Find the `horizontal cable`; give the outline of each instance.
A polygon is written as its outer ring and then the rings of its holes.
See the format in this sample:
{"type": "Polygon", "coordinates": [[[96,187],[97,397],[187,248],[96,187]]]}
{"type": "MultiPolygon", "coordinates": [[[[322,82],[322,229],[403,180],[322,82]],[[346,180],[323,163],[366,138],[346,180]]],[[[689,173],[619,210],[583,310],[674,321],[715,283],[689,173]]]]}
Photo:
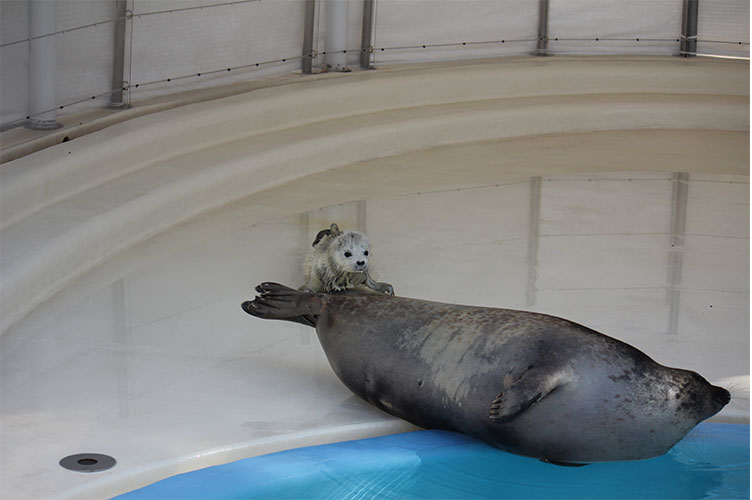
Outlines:
{"type": "MultiPolygon", "coordinates": [[[[571,37],[524,38],[522,39],[504,39],[484,41],[452,42],[445,43],[419,44],[399,46],[377,47],[373,50],[402,50],[434,48],[468,46],[487,44],[522,43],[536,42],[541,40],[561,42],[570,42],[574,41],[587,42],[650,42],[671,43],[680,42],[680,37],[672,38],[661,38],[641,37],[637,36],[632,38],[622,37],[585,37],[581,38],[571,37]]],[[[712,43],[722,43],[738,45],[749,45],[749,42],[712,40],[698,39],[697,42],[712,43]]]]}
{"type": "Polygon", "coordinates": [[[24,118],[15,120],[2,124],[2,129],[5,130],[23,125],[32,118],[56,111],[62,110],[69,107],[109,96],[118,91],[128,91],[132,89],[141,88],[157,84],[169,83],[194,78],[198,78],[206,76],[253,68],[299,60],[305,57],[309,57],[316,58],[315,53],[307,56],[296,56],[225,68],[202,72],[194,73],[134,84],[126,84],[121,87],[89,97],[80,99],[62,104],[53,108],[28,115],[24,118]]]}
{"type": "MultiPolygon", "coordinates": [[[[598,42],[603,41],[609,41],[628,42],[632,41],[641,42],[680,42],[681,38],[685,38],[687,37],[671,38],[646,38],[642,37],[626,38],[605,38],[601,37],[579,38],[549,37],[547,41],[594,41],[598,42]]],[[[702,43],[719,43],[737,45],[749,45],[751,42],[735,41],[709,40],[692,37],[695,42],[702,43]]]]}
{"type": "Polygon", "coordinates": [[[315,55],[306,56],[300,55],[302,56],[296,56],[272,60],[225,68],[188,74],[175,77],[165,78],[148,82],[133,84],[123,90],[127,90],[145,87],[157,84],[183,80],[191,78],[199,78],[205,76],[252,68],[282,63],[299,60],[305,57],[315,57],[315,55]]]}
{"type": "Polygon", "coordinates": [[[129,11],[125,17],[118,17],[95,22],[40,35],[32,36],[0,44],[0,48],[28,42],[39,39],[68,33],[88,28],[96,27],[107,24],[125,20],[131,20],[134,16],[139,18],[158,14],[173,13],[195,10],[201,10],[216,7],[229,6],[248,3],[259,2],[262,0],[235,0],[229,2],[165,10],[139,13],[133,13],[129,11]]]}
{"type": "Polygon", "coordinates": [[[723,44],[744,45],[750,45],[750,42],[745,42],[739,41],[737,42],[733,41],[713,40],[697,39],[698,43],[714,43],[723,44]]]}
{"type": "MultiPolygon", "coordinates": [[[[362,49],[363,51],[367,50],[373,52],[379,51],[384,52],[388,51],[430,49],[441,48],[470,46],[485,45],[492,45],[522,43],[530,43],[539,41],[556,42],[604,42],[669,43],[679,43],[681,38],[647,38],[643,37],[625,38],[608,38],[600,37],[578,38],[555,37],[541,38],[506,39],[486,41],[454,42],[445,43],[421,44],[398,46],[373,47],[368,49],[362,49]]],[[[700,39],[697,43],[723,43],[737,45],[749,45],[749,42],[721,41],[706,40],[700,39]]]]}
{"type": "MultiPolygon", "coordinates": [[[[138,88],[219,74],[300,60],[307,57],[315,59],[321,55],[327,55],[326,51],[319,53],[315,51],[310,54],[289,57],[236,66],[205,71],[133,84],[127,84],[120,88],[89,97],[66,103],[2,125],[3,130],[16,126],[22,125],[32,118],[79,104],[108,96],[120,90],[125,91],[138,88]]],[[[364,52],[425,49],[515,43],[527,43],[539,41],[538,38],[520,39],[440,43],[432,44],[421,44],[401,46],[375,47],[335,51],[329,51],[328,54],[340,54],[364,52]]],[[[546,39],[550,41],[624,41],[677,42],[680,39],[648,38],[637,37],[633,38],[561,38],[555,37],[546,39]]],[[[206,6],[189,7],[182,9],[149,12],[136,15],[141,16],[170,12],[201,9],[218,6],[222,6],[261,1],[259,0],[236,0],[236,1],[206,6]]],[[[707,40],[698,40],[698,42],[713,43],[725,43],[743,45],[749,45],[749,42],[738,42],[707,40]]],[[[115,19],[62,31],[56,34],[114,21],[119,19],[115,19]]],[[[4,46],[21,42],[12,42],[4,46]]],[[[679,51],[683,55],[689,53],[679,51]]],[[[707,55],[712,57],[712,54],[702,54],[707,55]]]]}
{"type": "Polygon", "coordinates": [[[423,49],[453,47],[484,45],[495,45],[509,43],[516,43],[535,42],[539,40],[536,38],[532,38],[528,39],[505,39],[486,41],[454,42],[445,43],[423,44],[400,46],[378,47],[374,47],[374,51],[402,50],[423,49]]]}
{"type": "Polygon", "coordinates": [[[118,88],[107,92],[69,102],[40,112],[28,115],[24,118],[15,120],[2,124],[2,129],[3,131],[8,129],[23,125],[31,119],[54,111],[62,110],[69,107],[86,102],[90,102],[104,97],[110,96],[114,93],[122,90],[126,90],[126,88],[118,88]]]}
{"type": "MultiPolygon", "coordinates": [[[[38,39],[62,34],[124,20],[129,20],[133,17],[139,18],[154,15],[205,9],[210,8],[256,2],[261,0],[236,0],[234,1],[208,5],[139,13],[130,13],[125,17],[114,18],[72,28],[65,29],[47,34],[30,37],[0,44],[0,48],[28,42],[38,39]]],[[[375,48],[380,51],[395,50],[403,50],[481,45],[486,44],[527,43],[541,40],[537,38],[528,38],[524,39],[505,39],[485,41],[456,42],[384,47],[375,48]]],[[[646,38],[642,37],[624,38],[594,37],[579,38],[573,37],[548,37],[546,41],[567,42],[585,42],[589,41],[602,42],[629,42],[633,41],[640,42],[679,42],[681,38],[646,38]]],[[[739,45],[750,45],[750,42],[726,40],[711,40],[697,39],[697,42],[739,45]]]]}
{"type": "Polygon", "coordinates": [[[662,182],[666,181],[670,182],[674,180],[667,173],[667,177],[634,178],[630,177],[622,178],[610,178],[606,177],[600,178],[594,178],[590,177],[586,178],[553,178],[546,177],[542,178],[543,181],[552,182],[596,182],[662,182]]]}
{"type": "Polygon", "coordinates": [[[133,13],[132,17],[142,17],[160,14],[182,12],[196,10],[202,10],[215,7],[229,6],[255,2],[259,2],[262,0],[236,0],[227,2],[214,4],[180,8],[170,9],[140,13],[133,13]]]}
{"type": "Polygon", "coordinates": [[[58,31],[17,40],[0,44],[0,48],[2,48],[22,43],[27,43],[33,40],[64,34],[84,29],[112,23],[126,19],[126,17],[120,17],[96,22],[71,28],[64,29],[58,31]]]}
{"type": "Polygon", "coordinates": [[[679,42],[680,38],[648,38],[642,37],[624,38],[612,37],[614,38],[606,37],[574,38],[560,37],[549,37],[547,41],[593,41],[598,42],[605,41],[628,42],[679,42]]]}

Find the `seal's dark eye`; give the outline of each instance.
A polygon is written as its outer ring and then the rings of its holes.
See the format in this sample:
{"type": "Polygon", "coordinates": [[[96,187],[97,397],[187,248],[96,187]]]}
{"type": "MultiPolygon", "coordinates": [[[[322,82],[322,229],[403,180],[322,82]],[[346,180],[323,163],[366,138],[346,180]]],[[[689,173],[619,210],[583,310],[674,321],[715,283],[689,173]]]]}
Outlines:
{"type": "Polygon", "coordinates": [[[368,256],[369,254],[368,250],[367,252],[366,250],[364,253],[365,256],[368,256]]]}
{"type": "Polygon", "coordinates": [[[352,256],[351,252],[347,251],[344,254],[346,258],[348,258],[352,256]]]}

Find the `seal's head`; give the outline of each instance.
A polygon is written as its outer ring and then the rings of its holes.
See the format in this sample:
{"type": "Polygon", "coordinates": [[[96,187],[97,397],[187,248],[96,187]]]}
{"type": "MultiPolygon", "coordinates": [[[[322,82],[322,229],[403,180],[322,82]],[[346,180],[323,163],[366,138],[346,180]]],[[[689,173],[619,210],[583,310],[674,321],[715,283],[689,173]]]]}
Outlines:
{"type": "Polygon", "coordinates": [[[674,400],[676,414],[681,415],[688,419],[693,419],[697,422],[707,419],[717,413],[730,402],[731,397],[729,391],[722,387],[711,385],[707,380],[697,373],[689,370],[675,370],[674,382],[671,386],[670,395],[674,400]]]}
{"type": "Polygon", "coordinates": [[[338,269],[344,272],[365,272],[368,268],[368,261],[370,245],[365,235],[357,231],[347,231],[337,236],[329,248],[330,258],[338,269]]]}

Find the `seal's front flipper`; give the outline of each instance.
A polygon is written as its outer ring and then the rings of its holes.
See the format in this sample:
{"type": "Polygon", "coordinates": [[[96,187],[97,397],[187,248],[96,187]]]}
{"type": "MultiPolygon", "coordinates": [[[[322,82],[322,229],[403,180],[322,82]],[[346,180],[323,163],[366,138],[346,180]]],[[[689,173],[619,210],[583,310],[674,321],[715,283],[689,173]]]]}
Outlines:
{"type": "Polygon", "coordinates": [[[521,394],[516,396],[508,391],[501,393],[493,400],[489,414],[490,419],[498,423],[504,423],[510,421],[542,399],[545,396],[540,393],[530,394],[521,394]]]}
{"type": "Polygon", "coordinates": [[[513,369],[503,378],[503,389],[492,401],[488,417],[495,422],[500,423],[509,422],[544,398],[561,385],[567,383],[567,378],[563,372],[553,372],[545,367],[537,368],[532,365],[520,370],[513,369]]]}
{"type": "Polygon", "coordinates": [[[300,291],[279,284],[266,282],[256,286],[257,295],[254,300],[244,302],[241,306],[244,311],[250,315],[265,319],[277,319],[296,322],[315,327],[317,318],[324,306],[326,299],[326,295],[300,291]]]}

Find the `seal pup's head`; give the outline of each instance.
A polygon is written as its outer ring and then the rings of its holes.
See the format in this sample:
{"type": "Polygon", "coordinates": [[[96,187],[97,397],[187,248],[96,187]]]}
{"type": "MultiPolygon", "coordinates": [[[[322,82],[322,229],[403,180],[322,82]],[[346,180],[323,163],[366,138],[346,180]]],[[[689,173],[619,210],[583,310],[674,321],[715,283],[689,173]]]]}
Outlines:
{"type": "Polygon", "coordinates": [[[332,242],[328,249],[330,259],[335,264],[336,268],[344,272],[365,272],[368,268],[368,260],[370,248],[370,244],[364,234],[357,231],[346,231],[336,237],[332,242]]]}

